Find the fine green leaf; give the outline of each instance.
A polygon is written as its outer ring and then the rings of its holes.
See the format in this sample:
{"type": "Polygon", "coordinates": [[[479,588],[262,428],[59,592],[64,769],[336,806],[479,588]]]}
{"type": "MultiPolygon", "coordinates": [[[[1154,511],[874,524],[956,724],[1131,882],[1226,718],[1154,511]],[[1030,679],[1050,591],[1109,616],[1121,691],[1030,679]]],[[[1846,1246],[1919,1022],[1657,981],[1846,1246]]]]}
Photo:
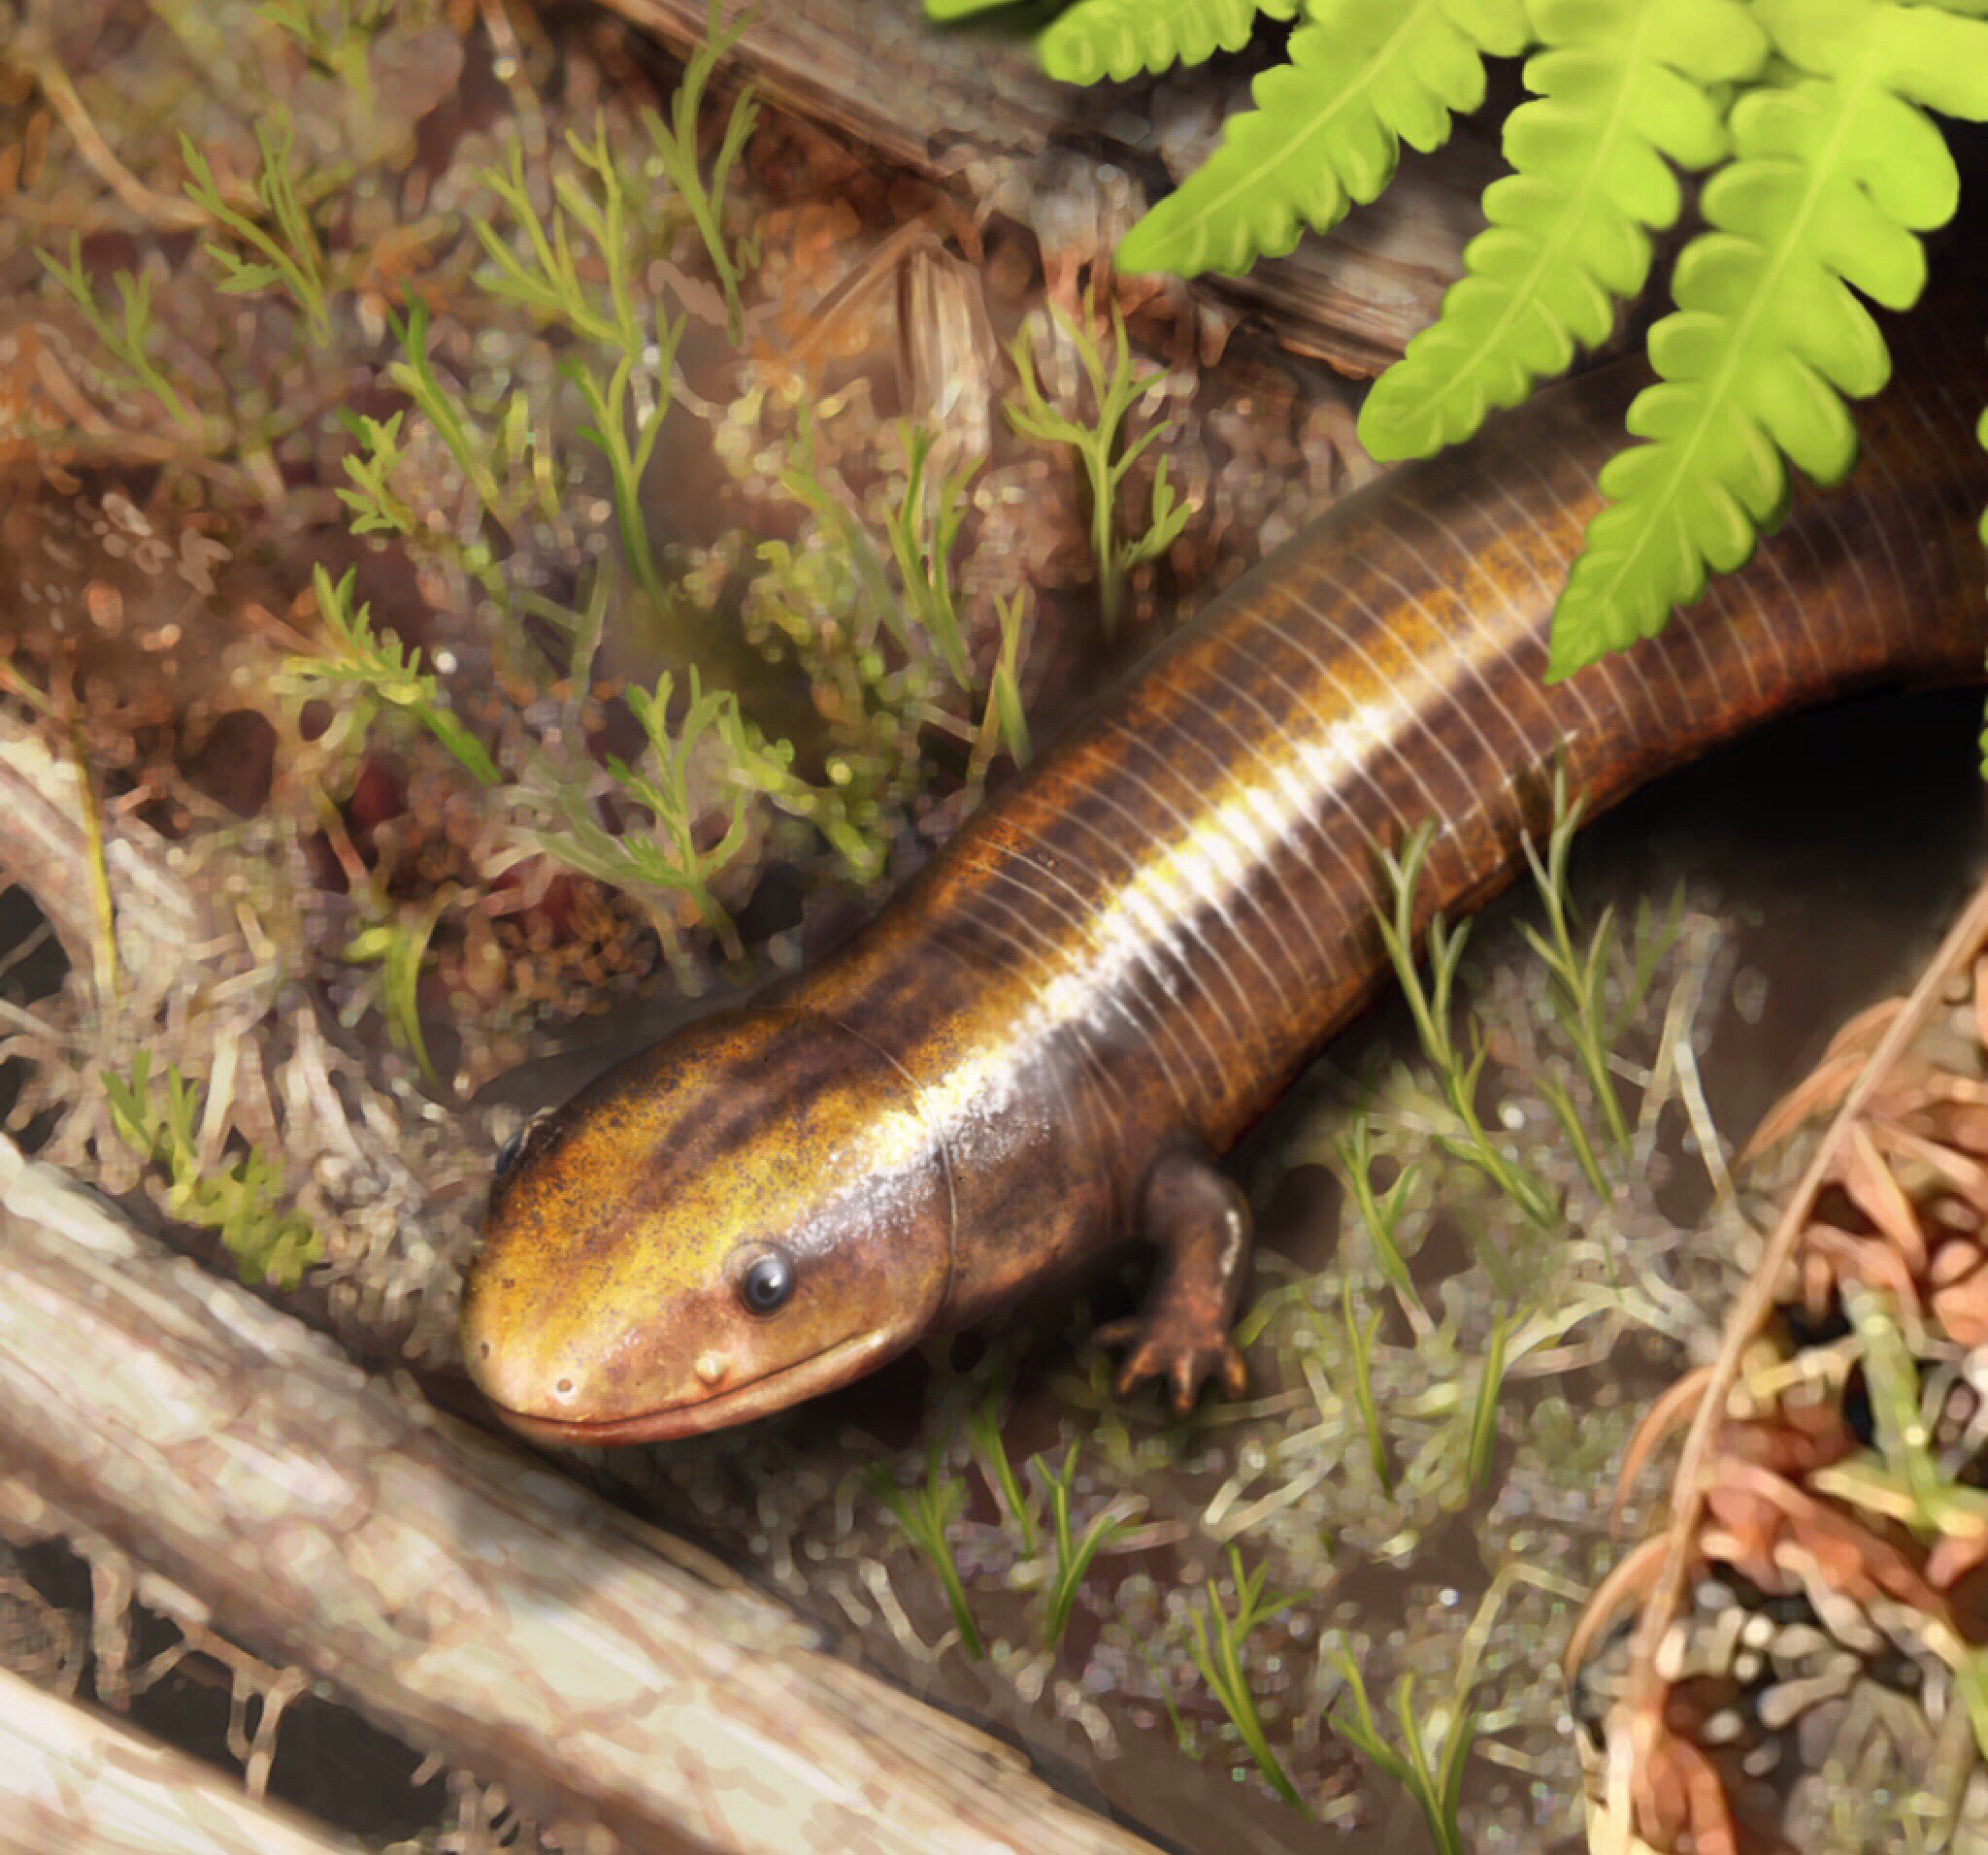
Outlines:
{"type": "Polygon", "coordinates": [[[1606,505],[1593,519],[1555,613],[1549,674],[1553,679],[1661,628],[1673,608],[1698,598],[1710,572],[1737,568],[1786,511],[1788,460],[1824,485],[1840,480],[1856,456],[1855,431],[1843,400],[1877,392],[1890,371],[1883,338],[1853,288],[1890,309],[1907,308],[1921,292],[1926,265],[1918,234],[1945,223],[1957,206],[1958,174],[1928,110],[1988,117],[1988,23],[1880,0],[1758,0],[1756,12],[1788,69],[1785,81],[1747,91],[1731,112],[1735,158],[1706,184],[1701,206],[1708,227],[1686,248],[1673,275],[1676,311],[1654,326],[1648,348],[1659,381],[1635,400],[1626,422],[1639,443],[1612,458],[1599,479],[1606,505]]]}
{"type": "Polygon", "coordinates": [[[1727,152],[1720,109],[1707,87],[1752,74],[1766,55],[1767,38],[1737,0],[1537,0],[1532,18],[1546,50],[1528,61],[1524,80],[1537,96],[1508,117],[1503,144],[1513,173],[1492,183],[1482,201],[1490,225],[1464,251],[1465,276],[1446,295],[1439,319],[1410,342],[1406,354],[1376,384],[1361,413],[1360,439],[1377,460],[1425,455],[1474,433],[1489,412],[1520,403],[1539,380],[1564,371],[1577,345],[1596,346],[1612,331],[1615,300],[1637,295],[1648,276],[1652,232],[1676,221],[1682,191],[1670,164],[1703,169],[1727,152]]]}
{"type": "MultiPolygon", "coordinates": [[[[1125,82],[1142,72],[1158,73],[1174,65],[1205,62],[1216,50],[1239,51],[1247,42],[1259,14],[1280,20],[1291,19],[1299,11],[1299,0],[1079,0],[1045,28],[1039,45],[1042,63],[1050,77],[1086,84],[1107,78],[1125,82]]],[[[927,12],[937,17],[937,8],[959,0],[927,0],[927,12]]]]}
{"type": "Polygon", "coordinates": [[[1012,0],[925,0],[924,12],[927,18],[937,23],[947,24],[987,13],[998,11],[1010,5],[1012,0]]]}
{"type": "Polygon", "coordinates": [[[1328,231],[1356,204],[1374,200],[1394,177],[1401,141],[1426,152],[1447,140],[1453,113],[1477,109],[1485,92],[1484,53],[1514,54],[1525,42],[1526,26],[1518,0],[1410,0],[1406,9],[1390,0],[1311,0],[1309,19],[1290,36],[1288,62],[1264,72],[1251,86],[1255,109],[1230,119],[1221,147],[1176,192],[1159,202],[1128,234],[1116,252],[1121,271],[1241,272],[1262,255],[1281,255],[1293,249],[1306,225],[1328,231]]]}

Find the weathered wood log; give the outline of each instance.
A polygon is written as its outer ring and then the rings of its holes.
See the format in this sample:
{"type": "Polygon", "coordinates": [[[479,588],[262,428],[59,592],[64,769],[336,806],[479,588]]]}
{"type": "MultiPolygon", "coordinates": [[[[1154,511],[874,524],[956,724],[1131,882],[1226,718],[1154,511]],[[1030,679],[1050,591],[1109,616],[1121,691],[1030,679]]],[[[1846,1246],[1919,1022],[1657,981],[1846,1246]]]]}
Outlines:
{"type": "MultiPolygon", "coordinates": [[[[963,190],[975,206],[1029,224],[1052,262],[1103,252],[1185,162],[1210,144],[1220,115],[1248,101],[1233,60],[1162,80],[1081,88],[1049,81],[1027,46],[985,29],[944,30],[924,19],[917,0],[787,0],[756,9],[733,54],[781,106],[831,125],[899,165],[963,190]]],[[[1244,279],[1209,279],[1191,287],[1196,299],[1258,315],[1280,345],[1360,377],[1378,373],[1435,314],[1443,291],[1460,272],[1462,247],[1483,223],[1477,197],[1500,162],[1492,145],[1467,125],[1434,157],[1409,156],[1390,191],[1323,238],[1309,238],[1289,258],[1261,264],[1244,279]]],[[[680,52],[707,33],[706,0],[603,0],[618,16],[680,52]]]]}
{"type": "Polygon", "coordinates": [[[814,1631],[692,1548],[631,1520],[510,1446],[443,1415],[384,1378],[368,1376],[316,1333],[142,1238],[100,1198],[0,1143],[0,1470],[191,1596],[222,1631],[267,1658],[320,1673],[381,1728],[506,1786],[546,1821],[602,1826],[641,1850],[1017,1851],[1130,1855],[1150,1845],[1058,1795],[1012,1749],[950,1720],[824,1651],[814,1631]]]}
{"type": "MultiPolygon", "coordinates": [[[[89,812],[78,765],[51,752],[44,730],[0,714],[0,876],[27,886],[72,965],[84,972],[93,970],[98,933],[92,853],[83,822],[89,812]]],[[[208,928],[195,896],[172,875],[163,857],[149,857],[113,831],[104,845],[104,876],[113,900],[120,959],[128,969],[162,958],[180,963],[208,928]]]]}
{"type": "Polygon", "coordinates": [[[356,1844],[327,1836],[288,1811],[255,1802],[224,1774],[88,1707],[63,1701],[17,1676],[0,1671],[0,1855],[356,1855],[356,1844]]]}

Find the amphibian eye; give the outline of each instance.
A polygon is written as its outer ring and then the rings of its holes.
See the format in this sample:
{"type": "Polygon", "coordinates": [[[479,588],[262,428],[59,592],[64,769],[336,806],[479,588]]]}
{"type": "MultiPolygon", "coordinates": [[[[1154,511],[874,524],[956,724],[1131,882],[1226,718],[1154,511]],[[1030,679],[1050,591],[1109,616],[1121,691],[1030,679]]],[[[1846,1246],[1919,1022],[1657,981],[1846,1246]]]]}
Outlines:
{"type": "Polygon", "coordinates": [[[495,1181],[502,1182],[515,1167],[523,1151],[530,1128],[529,1123],[520,1127],[503,1143],[496,1155],[493,1170],[495,1181]]]}
{"type": "Polygon", "coordinates": [[[764,1315],[775,1312],[787,1302],[793,1290],[793,1273],[791,1264],[784,1254],[775,1251],[760,1256],[747,1269],[741,1280],[741,1294],[746,1308],[755,1314],[764,1315]]]}
{"type": "Polygon", "coordinates": [[[543,1110],[531,1116],[503,1143],[495,1157],[493,1171],[495,1182],[502,1183],[515,1169],[528,1147],[550,1116],[550,1110],[543,1110]]]}

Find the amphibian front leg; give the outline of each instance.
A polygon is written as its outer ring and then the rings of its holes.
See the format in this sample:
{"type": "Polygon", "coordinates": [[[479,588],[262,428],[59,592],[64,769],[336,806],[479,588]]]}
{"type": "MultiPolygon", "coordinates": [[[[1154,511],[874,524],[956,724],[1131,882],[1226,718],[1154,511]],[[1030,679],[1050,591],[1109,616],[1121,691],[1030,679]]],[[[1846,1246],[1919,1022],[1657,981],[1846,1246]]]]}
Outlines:
{"type": "Polygon", "coordinates": [[[1176,1409],[1186,1411],[1204,1380],[1216,1373],[1227,1394],[1240,1397],[1247,1384],[1243,1360],[1229,1336],[1245,1273],[1251,1235],[1247,1204],[1239,1188],[1202,1153],[1176,1149],[1156,1160],[1143,1184],[1138,1210],[1139,1235],[1161,1250],[1158,1273],[1139,1314],[1102,1326],[1094,1336],[1101,1343],[1129,1345],[1115,1382],[1121,1395],[1150,1376],[1167,1378],[1176,1409]]]}

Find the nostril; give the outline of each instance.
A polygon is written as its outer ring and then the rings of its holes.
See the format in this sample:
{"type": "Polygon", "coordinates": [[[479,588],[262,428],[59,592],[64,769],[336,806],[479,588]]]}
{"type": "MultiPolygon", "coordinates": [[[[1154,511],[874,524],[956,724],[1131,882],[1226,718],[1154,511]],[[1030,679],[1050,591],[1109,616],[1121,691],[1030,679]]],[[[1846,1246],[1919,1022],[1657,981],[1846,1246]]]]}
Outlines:
{"type": "Polygon", "coordinates": [[[481,1342],[479,1347],[480,1356],[486,1359],[490,1357],[493,1349],[490,1342],[486,1340],[481,1342]]]}
{"type": "Polygon", "coordinates": [[[570,1377],[562,1377],[556,1383],[555,1389],[562,1398],[569,1398],[573,1395],[575,1388],[574,1380],[570,1377]]]}

